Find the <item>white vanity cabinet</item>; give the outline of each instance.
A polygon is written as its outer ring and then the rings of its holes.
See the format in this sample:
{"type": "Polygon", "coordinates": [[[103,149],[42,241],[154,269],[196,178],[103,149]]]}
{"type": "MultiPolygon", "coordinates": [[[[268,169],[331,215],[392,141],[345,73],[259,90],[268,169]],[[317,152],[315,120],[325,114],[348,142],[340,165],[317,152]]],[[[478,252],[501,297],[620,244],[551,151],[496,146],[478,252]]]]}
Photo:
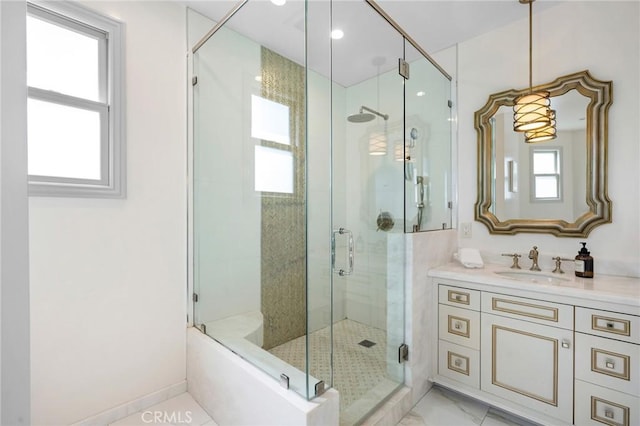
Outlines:
{"type": "Polygon", "coordinates": [[[565,287],[549,285],[524,284],[496,278],[492,270],[460,272],[460,267],[430,273],[437,288],[438,338],[432,381],[538,423],[552,425],[577,425],[640,426],[640,279],[615,278],[601,286],[597,280],[567,280],[565,287]]]}

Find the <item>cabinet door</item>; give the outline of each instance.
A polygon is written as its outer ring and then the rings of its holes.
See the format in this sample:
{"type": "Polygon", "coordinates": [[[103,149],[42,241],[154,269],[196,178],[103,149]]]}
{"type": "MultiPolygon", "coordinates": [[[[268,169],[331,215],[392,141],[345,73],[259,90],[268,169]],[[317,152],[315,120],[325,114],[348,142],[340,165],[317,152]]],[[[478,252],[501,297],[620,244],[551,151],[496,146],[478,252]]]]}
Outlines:
{"type": "Polygon", "coordinates": [[[576,333],[575,338],[575,378],[593,383],[640,397],[640,346],[633,344],[616,340],[576,333]]]}
{"type": "Polygon", "coordinates": [[[477,389],[480,387],[480,358],[479,351],[440,340],[439,343],[438,370],[441,375],[460,382],[477,389]]]}
{"type": "Polygon", "coordinates": [[[481,352],[481,389],[501,397],[569,423],[573,422],[573,331],[503,317],[491,314],[482,313],[481,352]]]}
{"type": "Polygon", "coordinates": [[[576,393],[575,398],[575,424],[581,426],[593,425],[596,426],[606,425],[613,426],[631,426],[640,425],[640,398],[624,393],[590,383],[584,382],[576,379],[575,384],[576,393]]]}
{"type": "Polygon", "coordinates": [[[480,312],[468,310],[445,305],[439,305],[439,338],[457,344],[478,350],[480,349],[480,312]]]}

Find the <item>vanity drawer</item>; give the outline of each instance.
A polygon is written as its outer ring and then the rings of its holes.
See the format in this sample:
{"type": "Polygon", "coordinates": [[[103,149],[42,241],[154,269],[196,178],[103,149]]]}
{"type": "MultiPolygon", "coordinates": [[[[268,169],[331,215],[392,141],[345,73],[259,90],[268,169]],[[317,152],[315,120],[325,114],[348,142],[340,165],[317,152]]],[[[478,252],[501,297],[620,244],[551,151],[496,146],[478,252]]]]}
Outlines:
{"type": "Polygon", "coordinates": [[[479,389],[480,385],[480,362],[479,351],[440,340],[439,343],[439,357],[438,364],[439,374],[472,387],[479,389]]]}
{"type": "Polygon", "coordinates": [[[538,300],[487,292],[482,292],[482,312],[485,312],[506,317],[515,318],[523,320],[565,329],[573,330],[573,306],[538,300]]]}
{"type": "Polygon", "coordinates": [[[439,338],[456,344],[474,349],[480,349],[480,312],[469,310],[441,304],[439,307],[439,338]]]}
{"type": "Polygon", "coordinates": [[[579,379],[634,395],[640,397],[640,346],[633,344],[584,334],[575,333],[575,377],[579,379]]]}
{"type": "Polygon", "coordinates": [[[480,310],[480,291],[457,287],[440,284],[439,287],[439,303],[455,306],[478,311],[480,310]]]}
{"type": "Polygon", "coordinates": [[[640,344],[640,317],[636,316],[606,311],[603,311],[580,307],[576,307],[576,331],[610,338],[640,344]]]}
{"type": "Polygon", "coordinates": [[[587,425],[633,426],[640,424],[640,418],[639,414],[640,406],[640,398],[589,383],[579,380],[575,380],[575,425],[587,425]]]}

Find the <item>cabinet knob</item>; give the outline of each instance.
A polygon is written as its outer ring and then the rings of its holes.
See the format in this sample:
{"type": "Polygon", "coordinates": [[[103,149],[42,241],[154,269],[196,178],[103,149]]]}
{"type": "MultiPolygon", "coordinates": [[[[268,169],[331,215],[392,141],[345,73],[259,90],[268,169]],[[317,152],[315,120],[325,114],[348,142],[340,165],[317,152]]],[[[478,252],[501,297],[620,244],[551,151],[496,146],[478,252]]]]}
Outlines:
{"type": "Polygon", "coordinates": [[[561,343],[562,348],[570,348],[570,341],[568,340],[563,340],[561,343]]]}
{"type": "Polygon", "coordinates": [[[605,362],[605,366],[610,369],[614,369],[615,367],[615,362],[613,360],[609,359],[608,358],[605,362]]]}
{"type": "Polygon", "coordinates": [[[462,363],[462,361],[458,358],[457,357],[454,361],[454,365],[457,367],[460,367],[462,363]]]}
{"type": "Polygon", "coordinates": [[[455,300],[460,301],[462,301],[464,299],[462,295],[455,295],[455,300]]]}
{"type": "Polygon", "coordinates": [[[614,326],[614,323],[610,322],[607,322],[606,325],[607,328],[614,328],[615,324],[614,326]]]}
{"type": "Polygon", "coordinates": [[[460,330],[462,326],[460,322],[459,321],[455,322],[454,327],[454,328],[459,330],[459,328],[460,330]]]}
{"type": "Polygon", "coordinates": [[[604,413],[605,417],[609,418],[610,419],[614,419],[614,412],[613,410],[609,408],[605,408],[604,413]]]}

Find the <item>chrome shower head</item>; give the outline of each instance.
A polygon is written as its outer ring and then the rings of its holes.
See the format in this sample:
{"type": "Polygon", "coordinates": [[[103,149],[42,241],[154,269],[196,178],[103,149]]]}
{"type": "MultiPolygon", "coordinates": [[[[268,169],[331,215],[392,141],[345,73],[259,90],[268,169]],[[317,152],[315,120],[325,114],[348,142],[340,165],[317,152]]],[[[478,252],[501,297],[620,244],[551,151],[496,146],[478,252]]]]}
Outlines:
{"type": "Polygon", "coordinates": [[[348,116],[347,119],[350,122],[357,123],[361,123],[370,121],[374,119],[376,115],[382,118],[386,121],[389,116],[381,113],[365,106],[361,106],[359,113],[348,116]]]}

